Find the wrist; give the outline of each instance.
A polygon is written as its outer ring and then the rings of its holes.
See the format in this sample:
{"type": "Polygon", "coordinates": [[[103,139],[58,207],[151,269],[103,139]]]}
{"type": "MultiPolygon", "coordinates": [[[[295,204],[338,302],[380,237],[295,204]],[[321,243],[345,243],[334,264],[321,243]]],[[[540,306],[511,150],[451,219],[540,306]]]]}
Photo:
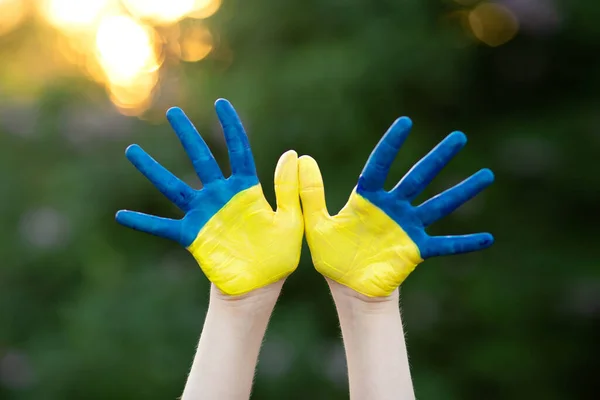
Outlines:
{"type": "Polygon", "coordinates": [[[398,288],[388,296],[374,297],[367,296],[358,292],[351,288],[334,281],[328,278],[325,278],[328,284],[333,298],[336,303],[345,306],[350,306],[354,308],[364,309],[365,311],[392,308],[399,306],[399,290],[398,288]]]}
{"type": "Polygon", "coordinates": [[[235,311],[239,311],[245,313],[250,312],[254,312],[262,310],[271,310],[274,306],[278,298],[282,288],[284,280],[281,280],[272,284],[241,295],[236,296],[228,295],[220,291],[215,285],[211,285],[210,304],[215,307],[235,311]]]}

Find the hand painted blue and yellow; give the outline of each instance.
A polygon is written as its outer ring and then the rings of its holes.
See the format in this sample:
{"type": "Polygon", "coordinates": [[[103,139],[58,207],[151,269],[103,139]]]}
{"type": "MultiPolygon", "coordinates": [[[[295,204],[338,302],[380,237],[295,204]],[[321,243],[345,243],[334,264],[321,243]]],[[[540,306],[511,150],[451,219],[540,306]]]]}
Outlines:
{"type": "Polygon", "coordinates": [[[430,236],[424,231],[427,226],[449,214],[493,182],[494,176],[490,170],[484,169],[452,188],[418,206],[410,205],[414,200],[450,160],[466,143],[466,136],[460,132],[453,132],[411,169],[401,181],[390,191],[383,190],[383,186],[394,158],[405,140],[412,126],[411,120],[405,116],[396,120],[372,152],[347,203],[338,215],[330,216],[327,211],[322,177],[317,164],[311,157],[303,156],[299,159],[300,192],[305,220],[305,230],[315,268],[326,277],[369,297],[389,296],[424,259],[435,256],[455,254],[480,250],[492,246],[493,240],[492,234],[485,233],[457,236],[430,236]]]}
{"type": "Polygon", "coordinates": [[[203,186],[200,190],[193,189],[169,172],[137,145],[131,145],[126,151],[126,156],[140,172],[154,184],[157,189],[184,212],[185,216],[179,220],[167,219],[135,212],[122,210],[117,213],[116,220],[120,223],[134,229],[177,241],[191,252],[210,281],[224,293],[230,295],[240,295],[283,279],[295,270],[299,262],[303,230],[303,221],[298,193],[298,158],[296,152],[288,151],[281,156],[275,171],[275,191],[277,199],[277,212],[273,210],[262,193],[248,139],[240,120],[231,104],[222,98],[214,104],[224,132],[230,159],[232,175],[226,179],[205,142],[180,108],[172,108],[167,111],[167,117],[184,147],[203,186]]]}

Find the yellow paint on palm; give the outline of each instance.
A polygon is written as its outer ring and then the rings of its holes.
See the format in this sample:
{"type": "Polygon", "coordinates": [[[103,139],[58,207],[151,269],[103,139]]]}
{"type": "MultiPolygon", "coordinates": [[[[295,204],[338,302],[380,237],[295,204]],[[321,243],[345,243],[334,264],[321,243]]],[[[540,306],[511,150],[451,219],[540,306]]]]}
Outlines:
{"type": "Polygon", "coordinates": [[[417,246],[403,229],[380,209],[355,192],[353,192],[346,206],[334,217],[319,219],[316,226],[306,227],[307,239],[310,245],[315,267],[321,274],[360,293],[370,297],[388,296],[400,285],[422,260],[417,246]]]}
{"type": "Polygon", "coordinates": [[[202,228],[194,242],[187,248],[198,262],[208,279],[224,293],[230,295],[240,295],[275,282],[287,276],[296,269],[300,256],[300,243],[303,227],[300,211],[293,213],[274,212],[264,197],[261,185],[256,185],[237,194],[202,228]]]}
{"type": "Polygon", "coordinates": [[[305,231],[315,268],[323,275],[364,295],[371,297],[389,296],[423,260],[416,244],[402,228],[382,210],[354,191],[343,209],[336,216],[330,216],[327,211],[322,177],[316,161],[307,155],[299,158],[299,180],[305,224],[305,231]]]}

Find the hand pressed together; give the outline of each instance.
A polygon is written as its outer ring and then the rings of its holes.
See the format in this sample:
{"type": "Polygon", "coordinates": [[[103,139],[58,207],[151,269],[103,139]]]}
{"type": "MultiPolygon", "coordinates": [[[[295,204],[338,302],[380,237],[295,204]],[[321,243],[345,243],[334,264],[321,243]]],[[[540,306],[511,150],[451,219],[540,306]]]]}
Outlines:
{"type": "Polygon", "coordinates": [[[130,211],[119,211],[117,221],[129,227],[177,241],[192,253],[209,279],[226,295],[240,295],[281,280],[294,271],[299,261],[302,235],[304,227],[315,268],[326,277],[369,297],[389,296],[423,260],[430,257],[475,251],[491,246],[494,237],[487,233],[456,236],[429,236],[425,231],[426,227],[453,211],[493,182],[494,176],[490,170],[484,169],[452,188],[418,206],[412,206],[412,202],[466,143],[466,136],[460,132],[453,132],[411,169],[390,192],[383,189],[391,164],[413,125],[407,117],[397,119],[373,151],[347,203],[337,215],[331,216],[327,213],[323,182],[317,163],[309,156],[298,157],[293,150],[281,156],[275,172],[275,188],[277,199],[277,211],[273,211],[264,197],[248,140],[238,116],[229,101],[217,100],[216,110],[224,131],[230,158],[232,175],[226,179],[204,141],[184,113],[178,108],[169,109],[167,116],[190,158],[204,188],[196,191],[169,172],[136,145],[129,146],[126,153],[129,160],[169,199],[186,213],[181,220],[161,218],[130,211]],[[302,211],[298,195],[302,200],[302,211]]]}
{"type": "Polygon", "coordinates": [[[494,237],[487,233],[456,236],[429,236],[425,230],[429,225],[449,214],[493,182],[494,176],[490,170],[484,169],[452,188],[417,206],[411,204],[466,142],[464,133],[453,132],[409,171],[390,192],[383,189],[391,164],[413,125],[406,116],[396,120],[372,152],[347,203],[337,215],[329,216],[326,205],[323,181],[317,162],[309,156],[298,157],[294,150],[282,154],[275,171],[276,212],[272,209],[263,194],[246,134],[234,109],[225,99],[214,104],[226,138],[232,174],[226,179],[206,144],[182,110],[174,107],[167,112],[167,117],[184,147],[203,186],[200,190],[193,189],[168,171],[135,144],[127,149],[126,156],[164,195],[186,214],[179,220],[158,217],[131,211],[118,211],[116,218],[119,223],[134,229],[177,241],[193,255],[213,286],[204,326],[182,399],[205,399],[236,400],[249,399],[258,355],[268,322],[284,279],[295,270],[299,262],[302,238],[305,232],[315,268],[328,279],[338,313],[347,359],[351,398],[375,400],[414,399],[397,293],[397,288],[422,260],[430,257],[475,251],[491,246],[494,237]],[[232,297],[253,292],[247,296],[232,297]]]}

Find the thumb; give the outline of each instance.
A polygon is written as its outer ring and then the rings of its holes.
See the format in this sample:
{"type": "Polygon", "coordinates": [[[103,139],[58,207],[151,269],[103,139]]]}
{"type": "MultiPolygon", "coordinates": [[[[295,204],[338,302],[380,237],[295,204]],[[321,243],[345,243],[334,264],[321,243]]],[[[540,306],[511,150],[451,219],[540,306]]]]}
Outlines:
{"type": "Polygon", "coordinates": [[[295,211],[300,213],[300,202],[298,192],[298,156],[296,152],[292,150],[289,150],[280,157],[275,170],[275,179],[274,177],[277,211],[295,211]]]}
{"type": "Polygon", "coordinates": [[[299,158],[299,174],[300,196],[302,202],[303,212],[307,225],[314,225],[320,219],[329,215],[327,209],[325,199],[324,186],[322,176],[317,163],[312,157],[305,155],[299,158]]]}

